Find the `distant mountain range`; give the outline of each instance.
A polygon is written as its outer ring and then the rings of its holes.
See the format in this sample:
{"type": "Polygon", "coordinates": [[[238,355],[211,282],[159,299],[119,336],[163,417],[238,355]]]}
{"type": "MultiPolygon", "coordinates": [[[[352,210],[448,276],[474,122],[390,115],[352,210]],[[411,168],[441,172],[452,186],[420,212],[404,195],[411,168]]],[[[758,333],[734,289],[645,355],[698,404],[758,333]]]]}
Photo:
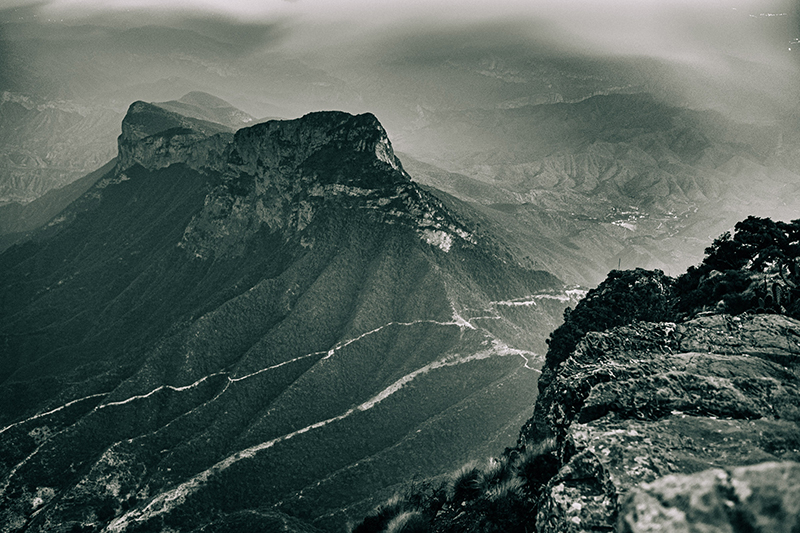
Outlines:
{"type": "MultiPolygon", "coordinates": [[[[403,160],[417,182],[447,193],[439,196],[452,209],[459,208],[450,198],[466,202],[485,227],[511,250],[516,260],[536,269],[559,272],[566,282],[591,286],[600,282],[611,268],[656,268],[676,273],[699,261],[707,242],[749,214],[791,220],[800,210],[800,141],[790,120],[760,124],[741,124],[714,112],[691,111],[665,104],[646,94],[613,94],[595,96],[572,103],[527,105],[506,109],[438,112],[426,114],[421,122],[402,134],[403,160]]],[[[207,123],[205,131],[231,131],[257,120],[214,96],[195,92],[174,101],[157,103],[160,108],[207,123]]],[[[57,212],[51,194],[46,218],[36,205],[0,207],[0,232],[6,245],[19,237],[6,234],[28,231],[34,227],[21,221],[42,221],[57,212]]],[[[74,200],[73,187],[63,195],[74,200]]]]}
{"type": "MultiPolygon", "coordinates": [[[[414,476],[430,476],[513,443],[520,425],[530,416],[546,334],[559,322],[564,307],[579,296],[550,273],[521,266],[488,229],[479,227],[468,204],[420,188],[404,170],[375,116],[320,111],[292,121],[270,121],[236,131],[208,120],[208,97],[188,116],[173,112],[199,103],[196,94],[187,102],[163,104],[133,103],[123,121],[115,166],[87,179],[87,190],[49,222],[0,255],[0,339],[4,355],[0,361],[0,520],[4,531],[87,530],[128,531],[238,527],[273,531],[278,523],[299,531],[340,528],[414,476]]],[[[237,120],[243,116],[214,105],[237,120]]]]}
{"type": "Polygon", "coordinates": [[[44,99],[4,91],[0,96],[0,205],[13,202],[20,204],[27,203],[41,196],[51,189],[62,187],[99,168],[115,155],[114,137],[123,114],[104,106],[83,105],[76,102],[44,99]]]}
{"type": "Polygon", "coordinates": [[[705,245],[748,214],[790,220],[800,214],[800,143],[795,120],[790,114],[783,122],[739,123],[712,111],[694,111],[666,104],[647,94],[612,94],[591,97],[580,102],[527,106],[510,109],[431,113],[415,132],[404,135],[403,149],[414,156],[406,164],[420,182],[436,187],[472,204],[516,252],[516,256],[548,271],[559,271],[568,282],[597,285],[612,268],[659,268],[675,274],[700,261],[705,245]]]}

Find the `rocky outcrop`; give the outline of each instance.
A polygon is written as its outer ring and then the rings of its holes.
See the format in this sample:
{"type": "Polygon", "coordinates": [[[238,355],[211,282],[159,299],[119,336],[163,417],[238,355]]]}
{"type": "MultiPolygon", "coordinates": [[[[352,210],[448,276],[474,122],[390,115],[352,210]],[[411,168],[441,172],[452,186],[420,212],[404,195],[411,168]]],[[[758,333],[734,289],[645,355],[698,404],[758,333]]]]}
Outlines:
{"type": "Polygon", "coordinates": [[[737,468],[732,470],[710,469],[694,475],[671,475],[636,488],[625,498],[618,522],[618,530],[622,533],[640,533],[656,531],[699,531],[718,532],[757,531],[790,533],[800,528],[800,464],[791,462],[768,462],[757,465],[737,468]]]}
{"type": "Polygon", "coordinates": [[[177,163],[184,163],[196,169],[207,167],[219,159],[232,138],[232,129],[222,125],[184,116],[161,108],[154,104],[138,101],[131,105],[122,123],[122,133],[118,139],[118,170],[123,171],[137,163],[149,170],[156,170],[177,163]]]}
{"type": "Polygon", "coordinates": [[[792,530],[791,522],[781,521],[780,516],[791,517],[800,503],[797,491],[783,491],[783,496],[772,502],[778,486],[796,484],[799,465],[792,463],[742,467],[768,461],[799,461],[800,453],[800,322],[780,315],[705,316],[682,323],[637,323],[608,331],[588,333],[567,360],[555,368],[546,369],[552,380],[539,396],[533,419],[524,427],[520,439],[522,446],[555,435],[562,468],[546,485],[537,506],[536,526],[539,532],[584,531],[653,531],[658,523],[663,530],[763,531],[792,530]],[[722,512],[729,525],[705,530],[699,524],[714,524],[719,519],[714,510],[722,512]],[[773,530],[768,524],[777,520],[782,526],[773,530]],[[769,517],[760,515],[759,506],[769,517]]]}
{"type": "MultiPolygon", "coordinates": [[[[254,235],[263,229],[294,235],[304,230],[320,210],[328,206],[372,212],[384,222],[409,224],[414,226],[422,240],[447,252],[456,241],[475,243],[471,233],[449,216],[439,200],[420,189],[410,178],[395,155],[385,130],[372,114],[354,116],[341,112],[316,112],[295,120],[271,121],[241,129],[235,135],[218,131],[221,126],[172,113],[154,105],[138,102],[132,105],[124,122],[119,142],[119,172],[137,164],[151,171],[179,163],[212,176],[203,211],[197,214],[187,228],[181,246],[197,258],[241,255],[254,235]]],[[[313,237],[307,236],[304,245],[313,245],[313,237]]]]}

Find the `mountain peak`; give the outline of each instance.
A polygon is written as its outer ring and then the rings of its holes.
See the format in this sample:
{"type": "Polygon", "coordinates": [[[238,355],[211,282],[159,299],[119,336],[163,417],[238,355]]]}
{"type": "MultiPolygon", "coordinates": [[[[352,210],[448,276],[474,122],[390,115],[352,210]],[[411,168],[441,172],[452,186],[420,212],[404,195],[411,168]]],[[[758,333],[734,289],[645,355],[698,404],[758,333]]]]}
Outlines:
{"type": "Polygon", "coordinates": [[[231,131],[227,126],[209,121],[194,118],[165,109],[156,104],[140,101],[136,101],[131,104],[122,122],[122,135],[121,140],[132,141],[143,139],[150,136],[172,133],[194,133],[204,135],[211,135],[222,132],[231,131]]]}
{"type": "Polygon", "coordinates": [[[165,109],[155,104],[136,100],[130,107],[122,122],[122,132],[118,139],[118,162],[117,167],[121,172],[137,163],[150,170],[166,167],[174,163],[186,163],[195,168],[208,165],[218,158],[230,140],[232,129],[224,125],[187,116],[165,109]]]}
{"type": "MultiPolygon", "coordinates": [[[[151,172],[175,164],[182,164],[207,175],[210,188],[203,207],[186,229],[180,245],[196,257],[238,256],[246,249],[247,243],[262,227],[270,232],[281,231],[287,239],[305,230],[321,210],[368,212],[388,223],[409,225],[426,242],[447,252],[458,239],[473,243],[474,239],[447,211],[439,201],[415,186],[395,155],[386,131],[372,113],[356,115],[338,111],[313,112],[297,119],[271,121],[240,129],[234,135],[220,125],[181,115],[154,104],[134,102],[123,122],[123,132],[119,139],[119,174],[137,163],[151,172]]],[[[300,238],[307,244],[314,241],[305,234],[300,238]]]]}
{"type": "Polygon", "coordinates": [[[375,170],[389,171],[391,175],[390,182],[405,182],[410,180],[395,155],[385,130],[375,116],[370,113],[355,115],[337,111],[312,112],[298,119],[271,121],[238,131],[235,137],[229,162],[249,173],[276,171],[280,172],[288,166],[295,168],[301,167],[326,183],[359,184],[370,188],[386,185],[385,175],[376,180],[375,170]],[[354,165],[361,167],[359,173],[345,172],[354,165]]]}
{"type": "MultiPolygon", "coordinates": [[[[271,231],[283,231],[286,237],[303,231],[320,211],[330,207],[337,211],[342,209],[373,213],[392,222],[411,223],[415,228],[422,219],[426,228],[433,237],[448,238],[440,227],[447,228],[451,225],[436,202],[415,186],[396,157],[386,132],[376,117],[369,113],[357,115],[336,111],[314,112],[294,120],[275,120],[238,130],[222,158],[208,168],[219,175],[219,180],[206,199],[206,207],[193,221],[184,236],[183,245],[198,257],[207,257],[211,252],[237,255],[255,230],[265,226],[271,231]]],[[[454,226],[451,231],[466,239],[468,235],[454,226]]]]}

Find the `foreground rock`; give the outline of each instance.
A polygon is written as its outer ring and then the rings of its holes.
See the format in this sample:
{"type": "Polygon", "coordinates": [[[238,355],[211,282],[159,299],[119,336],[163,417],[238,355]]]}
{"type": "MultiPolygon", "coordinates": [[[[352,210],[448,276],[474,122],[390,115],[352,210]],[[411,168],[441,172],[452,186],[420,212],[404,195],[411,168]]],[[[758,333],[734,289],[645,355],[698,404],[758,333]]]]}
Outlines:
{"type": "Polygon", "coordinates": [[[544,374],[550,383],[539,395],[533,419],[522,429],[521,447],[553,435],[558,443],[556,453],[562,465],[543,490],[537,506],[536,526],[538,531],[709,531],[740,531],[738,522],[750,524],[748,531],[790,531],[799,500],[797,492],[778,487],[797,487],[798,464],[786,463],[737,468],[767,462],[800,460],[800,378],[800,321],[777,315],[719,315],[699,318],[683,323],[639,323],[585,336],[569,358],[556,368],[546,368],[544,374]],[[704,530],[700,524],[719,524],[704,530]],[[728,494],[728,486],[742,494],[728,494]],[[726,512],[716,517],[716,507],[726,512]],[[703,513],[691,511],[701,505],[703,513]]]}
{"type": "Polygon", "coordinates": [[[746,531],[792,532],[800,529],[800,464],[791,462],[771,462],[753,466],[736,468],[730,472],[720,469],[712,469],[693,475],[670,475],[633,490],[624,501],[620,514],[618,530],[625,533],[639,533],[654,531],[692,531],[723,532],[746,531]]]}

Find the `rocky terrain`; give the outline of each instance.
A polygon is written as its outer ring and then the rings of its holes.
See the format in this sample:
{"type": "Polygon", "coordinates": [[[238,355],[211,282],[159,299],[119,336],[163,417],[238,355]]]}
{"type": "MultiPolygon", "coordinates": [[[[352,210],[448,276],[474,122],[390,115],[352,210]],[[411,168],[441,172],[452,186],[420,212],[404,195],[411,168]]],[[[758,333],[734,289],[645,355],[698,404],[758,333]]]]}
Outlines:
{"type": "Polygon", "coordinates": [[[321,111],[293,121],[271,121],[230,133],[215,124],[137,101],[123,120],[117,164],[47,225],[0,255],[0,343],[0,531],[114,531],[251,529],[339,530],[412,478],[441,473],[514,442],[518,428],[529,416],[547,333],[555,327],[565,306],[580,296],[547,272],[526,269],[470,218],[467,206],[451,212],[434,194],[415,185],[395,155],[385,131],[374,116],[321,111]]]}
{"type": "Polygon", "coordinates": [[[800,384],[798,372],[800,349],[800,321],[778,315],[715,315],[677,323],[640,323],[586,336],[568,359],[555,370],[555,376],[538,399],[534,420],[522,432],[520,444],[533,443],[546,436],[555,436],[561,467],[556,475],[546,483],[536,516],[537,531],[648,531],[657,526],[669,530],[709,527],[713,530],[790,531],[797,526],[798,484],[800,472],[800,384]]]}

